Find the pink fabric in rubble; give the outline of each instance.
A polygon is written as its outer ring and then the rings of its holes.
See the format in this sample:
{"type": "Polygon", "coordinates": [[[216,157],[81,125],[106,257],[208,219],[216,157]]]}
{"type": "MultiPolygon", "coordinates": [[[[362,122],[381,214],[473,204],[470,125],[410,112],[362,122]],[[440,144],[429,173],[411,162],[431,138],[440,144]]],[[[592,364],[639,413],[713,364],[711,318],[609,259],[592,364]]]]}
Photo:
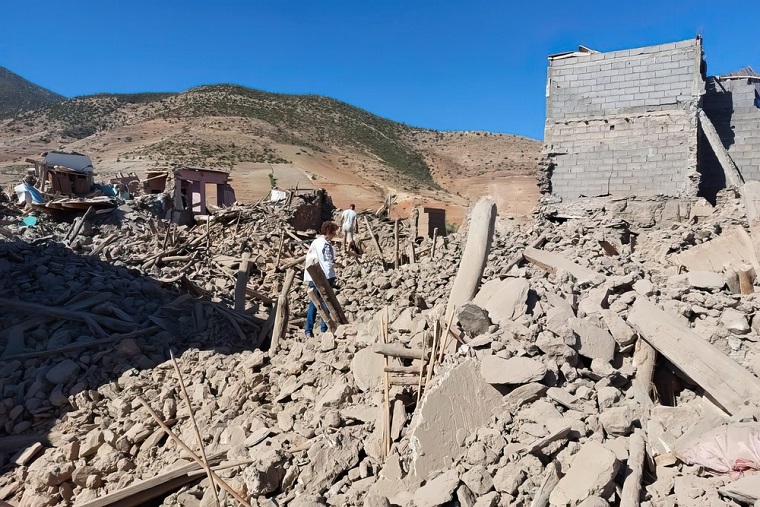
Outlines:
{"type": "Polygon", "coordinates": [[[676,451],[677,458],[688,464],[696,464],[718,473],[742,472],[748,470],[760,470],[760,423],[751,422],[749,423],[734,423],[722,426],[701,435],[687,442],[676,451]]]}

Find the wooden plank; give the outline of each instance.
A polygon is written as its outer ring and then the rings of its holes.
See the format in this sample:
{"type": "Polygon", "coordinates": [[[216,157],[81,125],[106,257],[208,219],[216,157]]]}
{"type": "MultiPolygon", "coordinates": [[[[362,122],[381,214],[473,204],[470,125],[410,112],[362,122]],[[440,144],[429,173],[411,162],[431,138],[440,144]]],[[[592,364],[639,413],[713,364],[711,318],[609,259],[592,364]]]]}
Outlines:
{"type": "Polygon", "coordinates": [[[372,351],[379,354],[386,356],[396,357],[406,359],[422,359],[423,355],[421,349],[410,349],[400,344],[380,343],[376,343],[372,345],[372,351]]]}
{"type": "Polygon", "coordinates": [[[760,380],[714,346],[662,310],[644,297],[639,297],[634,304],[628,320],[646,341],[688,377],[697,384],[719,405],[730,414],[735,414],[755,399],[760,391],[760,380]]]}
{"type": "Polygon", "coordinates": [[[340,324],[348,324],[347,320],[341,306],[320,265],[317,263],[306,268],[316,287],[323,299],[333,319],[340,324]]]}
{"type": "Polygon", "coordinates": [[[295,269],[289,269],[286,274],[285,280],[277,301],[275,312],[276,312],[272,334],[270,349],[270,357],[277,351],[280,339],[285,336],[287,329],[290,311],[288,297],[292,285],[295,277],[295,269]]]}
{"type": "Polygon", "coordinates": [[[700,125],[722,168],[725,175],[726,182],[730,185],[738,188],[742,186],[744,180],[734,162],[726,149],[723,145],[715,128],[711,121],[702,109],[698,109],[698,116],[700,125]]]}
{"type": "Polygon", "coordinates": [[[383,265],[383,268],[385,268],[385,261],[382,249],[376,237],[366,216],[364,216],[365,225],[370,236],[370,239],[379,257],[379,258],[383,265]]]}
{"type": "Polygon", "coordinates": [[[333,319],[331,315],[326,312],[323,304],[323,300],[318,296],[314,288],[309,288],[307,291],[307,295],[315,306],[320,316],[327,325],[331,332],[335,332],[338,326],[333,319]]]}
{"type": "Polygon", "coordinates": [[[246,291],[250,261],[250,255],[248,252],[244,252],[238,270],[235,288],[235,298],[234,309],[238,312],[243,312],[245,309],[245,301],[246,291]]]}
{"type": "Polygon", "coordinates": [[[671,262],[678,266],[684,266],[690,271],[705,271],[720,272],[727,266],[733,263],[745,263],[750,264],[755,268],[756,272],[760,272],[760,264],[753,245],[753,240],[743,227],[739,226],[726,228],[721,235],[707,242],[695,246],[683,252],[670,255],[671,262]]]}
{"type": "Polygon", "coordinates": [[[558,254],[538,249],[531,247],[527,247],[523,253],[523,257],[530,262],[543,269],[551,273],[555,273],[559,269],[570,273],[576,280],[580,284],[589,284],[598,285],[605,282],[606,277],[597,272],[579,265],[558,254]]]}
{"type": "Polygon", "coordinates": [[[620,507],[640,507],[641,483],[646,452],[645,447],[645,440],[640,430],[638,430],[631,435],[629,442],[629,455],[626,466],[628,470],[620,497],[620,507]]]}
{"type": "MultiPolygon", "coordinates": [[[[183,485],[200,477],[187,475],[203,468],[195,462],[189,462],[171,470],[157,475],[153,477],[133,484],[80,505],[80,507],[136,507],[144,504],[149,500],[163,495],[177,489],[183,485]]],[[[222,452],[210,458],[211,463],[218,464],[221,460],[222,452]]]]}

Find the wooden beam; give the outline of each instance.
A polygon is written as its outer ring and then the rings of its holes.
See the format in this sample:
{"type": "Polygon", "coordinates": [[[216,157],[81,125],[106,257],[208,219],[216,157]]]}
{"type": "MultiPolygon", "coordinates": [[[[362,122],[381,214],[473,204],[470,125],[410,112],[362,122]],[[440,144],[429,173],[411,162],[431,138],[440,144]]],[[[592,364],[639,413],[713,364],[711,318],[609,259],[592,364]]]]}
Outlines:
{"type": "Polygon", "coordinates": [[[400,344],[380,343],[376,343],[372,345],[372,351],[379,354],[386,356],[396,357],[406,359],[422,359],[423,355],[421,349],[410,349],[400,344]]]}
{"type": "Polygon", "coordinates": [[[370,239],[375,248],[381,262],[382,262],[383,268],[385,268],[385,261],[383,252],[381,247],[376,237],[366,216],[364,216],[365,225],[370,236],[370,239]]]}
{"type": "Polygon", "coordinates": [[[270,349],[270,357],[277,351],[280,339],[285,336],[287,328],[290,312],[288,296],[295,277],[295,269],[289,269],[286,274],[285,280],[279,295],[275,311],[276,312],[272,334],[270,349]]]}
{"type": "Polygon", "coordinates": [[[307,295],[315,306],[318,312],[323,320],[327,325],[331,332],[335,332],[338,326],[333,319],[331,315],[326,312],[323,303],[319,296],[314,288],[309,288],[307,291],[307,295]]]}
{"type": "Polygon", "coordinates": [[[725,175],[726,181],[729,185],[738,188],[742,186],[744,180],[734,162],[723,145],[717,132],[710,119],[702,109],[698,109],[698,116],[700,125],[722,168],[725,175]]]}
{"type": "Polygon", "coordinates": [[[644,297],[638,297],[628,318],[628,322],[634,326],[642,337],[677,368],[698,385],[719,405],[730,414],[735,414],[752,402],[760,391],[760,380],[717,348],[669,315],[644,297]]]}
{"type": "Polygon", "coordinates": [[[322,297],[332,317],[340,324],[347,324],[348,322],[333,289],[330,284],[320,265],[317,263],[306,268],[319,293],[322,297]]]}
{"type": "Polygon", "coordinates": [[[250,262],[250,255],[248,252],[244,252],[238,270],[235,288],[235,300],[234,307],[235,311],[240,312],[245,311],[245,303],[246,289],[248,277],[248,273],[250,262]]]}
{"type": "Polygon", "coordinates": [[[629,439],[629,455],[626,466],[628,470],[620,497],[620,507],[640,507],[641,483],[646,452],[645,446],[646,446],[645,440],[640,430],[636,430],[629,439]]]}

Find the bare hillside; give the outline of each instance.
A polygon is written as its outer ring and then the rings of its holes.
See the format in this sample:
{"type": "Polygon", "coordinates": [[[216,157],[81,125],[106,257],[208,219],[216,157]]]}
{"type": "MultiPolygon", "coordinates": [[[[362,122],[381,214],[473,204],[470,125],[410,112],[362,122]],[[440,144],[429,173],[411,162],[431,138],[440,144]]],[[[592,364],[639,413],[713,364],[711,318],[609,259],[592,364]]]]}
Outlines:
{"type": "Polygon", "coordinates": [[[375,115],[333,99],[311,95],[298,96],[269,93],[231,85],[215,85],[195,88],[179,94],[153,93],[126,95],[105,94],[71,99],[0,121],[0,164],[6,167],[6,180],[15,178],[26,157],[51,149],[79,150],[92,156],[100,175],[132,171],[142,175],[146,170],[184,165],[230,169],[241,202],[254,202],[269,190],[269,178],[254,177],[263,171],[274,171],[281,185],[301,179],[329,190],[340,207],[351,201],[362,207],[377,208],[388,193],[399,196],[399,214],[414,205],[423,204],[447,207],[451,220],[458,223],[466,206],[480,194],[503,190],[477,184],[477,179],[497,177],[508,188],[511,175],[533,175],[539,142],[508,135],[471,132],[442,132],[413,128],[375,115]]]}

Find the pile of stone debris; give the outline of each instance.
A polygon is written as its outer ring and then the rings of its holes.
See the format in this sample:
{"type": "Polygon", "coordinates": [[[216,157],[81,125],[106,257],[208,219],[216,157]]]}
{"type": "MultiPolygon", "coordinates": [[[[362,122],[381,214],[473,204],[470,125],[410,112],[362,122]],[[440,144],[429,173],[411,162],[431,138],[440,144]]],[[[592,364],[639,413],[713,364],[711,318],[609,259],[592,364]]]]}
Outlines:
{"type": "Polygon", "coordinates": [[[414,241],[409,228],[372,218],[363,232],[364,256],[340,256],[338,300],[349,322],[307,341],[299,327],[306,301],[302,284],[283,291],[289,269],[302,270],[305,238],[287,225],[288,211],[269,204],[222,209],[191,229],[168,226],[136,206],[117,224],[93,218],[72,224],[39,224],[34,229],[16,226],[9,205],[3,227],[12,240],[2,244],[0,303],[7,340],[0,365],[0,453],[0,500],[15,505],[141,505],[156,497],[166,505],[355,505],[359,506],[634,505],[740,505],[757,500],[757,407],[760,366],[760,302],[752,289],[757,262],[742,203],[727,191],[714,209],[705,202],[661,199],[595,200],[528,224],[496,217],[493,205],[484,199],[473,210],[466,234],[414,241]],[[288,300],[290,319],[276,347],[268,348],[280,293],[288,300]]]}

